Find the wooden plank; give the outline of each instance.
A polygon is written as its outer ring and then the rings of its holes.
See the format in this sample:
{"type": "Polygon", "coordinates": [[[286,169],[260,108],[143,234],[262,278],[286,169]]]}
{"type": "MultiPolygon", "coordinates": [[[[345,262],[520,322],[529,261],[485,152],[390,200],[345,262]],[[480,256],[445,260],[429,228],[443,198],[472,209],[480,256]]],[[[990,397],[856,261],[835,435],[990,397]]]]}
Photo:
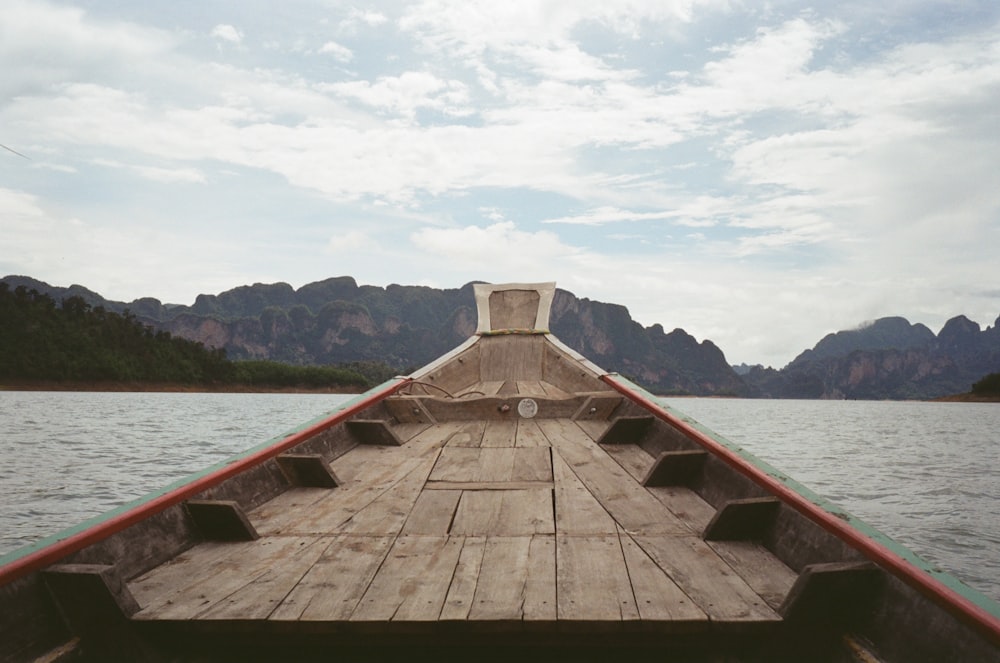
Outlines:
{"type": "Polygon", "coordinates": [[[436,450],[430,455],[422,460],[408,473],[391,487],[354,514],[341,526],[340,531],[346,533],[374,535],[390,535],[399,533],[407,519],[419,495],[437,458],[436,450]]]}
{"type": "Polygon", "coordinates": [[[392,545],[394,537],[377,537],[341,535],[333,540],[320,558],[271,615],[270,620],[335,621],[347,620],[353,613],[392,545]]]}
{"type": "Polygon", "coordinates": [[[397,424],[394,428],[398,434],[398,424],[427,424],[434,423],[434,420],[422,405],[420,399],[404,396],[397,395],[386,399],[384,402],[386,408],[397,424]]]}
{"type": "Polygon", "coordinates": [[[630,580],[641,619],[648,621],[671,621],[671,631],[706,630],[709,625],[708,617],[664,572],[638,545],[626,532],[618,531],[630,580]]]}
{"type": "Polygon", "coordinates": [[[515,419],[509,419],[499,420],[495,419],[486,421],[485,430],[482,439],[481,447],[514,447],[516,438],[517,422],[515,419]]]}
{"type": "Polygon", "coordinates": [[[455,430],[446,438],[446,446],[453,447],[481,447],[486,424],[486,421],[471,421],[469,422],[453,422],[449,425],[455,430]]]}
{"type": "Polygon", "coordinates": [[[512,479],[516,453],[518,451],[526,451],[525,449],[517,450],[511,445],[510,447],[492,448],[484,448],[480,450],[478,470],[473,480],[480,481],[506,481],[512,479]]]}
{"type": "Polygon", "coordinates": [[[228,554],[219,558],[212,564],[196,567],[190,563],[186,564],[188,572],[174,588],[163,588],[150,603],[132,619],[165,620],[175,619],[184,620],[191,619],[208,608],[264,575],[273,567],[316,540],[317,537],[271,536],[248,542],[228,543],[228,554]]]}
{"type": "Polygon", "coordinates": [[[670,510],[681,522],[685,523],[692,532],[702,533],[717,511],[713,507],[690,488],[678,486],[666,486],[664,487],[648,487],[647,490],[670,510]]]}
{"type": "Polygon", "coordinates": [[[252,582],[246,585],[197,615],[198,619],[205,620],[230,619],[235,620],[259,620],[268,618],[301,580],[328,548],[332,541],[332,537],[321,537],[313,542],[303,546],[273,566],[252,582]]]}
{"type": "Polygon", "coordinates": [[[493,491],[539,489],[550,489],[554,486],[552,480],[546,481],[509,481],[487,482],[455,482],[451,481],[429,482],[424,486],[424,491],[451,491],[455,490],[482,491],[493,490],[493,491]]]}
{"type": "Polygon", "coordinates": [[[791,590],[797,578],[797,574],[760,543],[748,541],[711,541],[708,545],[739,574],[749,586],[773,608],[777,610],[791,590]]]}
{"type": "Polygon", "coordinates": [[[480,448],[462,447],[444,447],[429,477],[429,481],[479,481],[480,448]]]}
{"type": "Polygon", "coordinates": [[[563,399],[572,397],[572,394],[564,390],[558,386],[544,380],[539,382],[540,386],[545,393],[545,395],[551,398],[563,399]]]}
{"type": "Polygon", "coordinates": [[[619,524],[631,533],[664,533],[687,534],[689,529],[621,467],[572,421],[565,419],[552,420],[540,420],[539,425],[554,448],[565,461],[584,485],[619,524]]]}
{"type": "Polygon", "coordinates": [[[780,621],[780,617],[738,574],[703,541],[697,536],[670,536],[632,535],[633,539],[645,552],[712,620],[714,627],[724,628],[735,626],[740,628],[757,623],[766,627],[780,621]]]}
{"type": "Polygon", "coordinates": [[[560,621],[577,621],[590,622],[590,626],[596,626],[593,622],[617,622],[637,620],[639,615],[620,543],[617,534],[601,536],[577,536],[560,534],[556,536],[557,560],[557,601],[558,617],[560,621]]]}
{"type": "Polygon", "coordinates": [[[331,463],[332,468],[342,481],[342,485],[304,511],[270,513],[270,519],[256,525],[261,533],[291,532],[325,534],[337,531],[340,526],[391,488],[411,471],[426,461],[421,455],[434,455],[443,443],[442,436],[450,431],[448,425],[435,425],[402,447],[383,447],[360,445],[331,463]]]}
{"type": "Polygon", "coordinates": [[[434,424],[430,423],[401,423],[393,426],[393,431],[404,444],[430,428],[434,424]]]}
{"type": "Polygon", "coordinates": [[[515,481],[544,481],[551,480],[551,467],[548,447],[522,447],[518,448],[510,447],[485,447],[481,448],[447,447],[443,449],[429,477],[430,482],[492,482],[515,481]]]}
{"type": "Polygon", "coordinates": [[[167,562],[139,576],[128,583],[129,589],[140,606],[145,608],[154,604],[163,593],[178,591],[191,581],[191,575],[200,569],[217,565],[233,554],[232,544],[221,542],[205,542],[186,550],[167,562]]]}
{"type": "Polygon", "coordinates": [[[492,536],[487,539],[473,604],[469,616],[469,620],[491,620],[520,621],[523,616],[523,604],[527,581],[528,558],[531,536],[508,537],[492,536]]]}
{"type": "Polygon", "coordinates": [[[608,420],[603,420],[575,419],[576,423],[592,440],[599,440],[611,424],[608,420]]]}
{"type": "Polygon", "coordinates": [[[292,487],[249,512],[248,516],[260,535],[279,534],[286,524],[302,513],[307,513],[312,505],[330,496],[331,490],[324,488],[306,488],[292,487]]]}
{"type": "Polygon", "coordinates": [[[484,337],[480,339],[480,379],[484,381],[503,380],[542,380],[542,358],[545,339],[542,335],[523,336],[484,337]]]}
{"type": "Polygon", "coordinates": [[[655,459],[640,447],[634,444],[611,444],[600,446],[607,453],[624,469],[635,479],[641,483],[655,459]]]}
{"type": "Polygon", "coordinates": [[[554,536],[549,535],[511,537],[488,537],[482,559],[473,604],[468,616],[469,620],[518,621],[555,620],[557,615],[555,570],[556,565],[554,536]]]}
{"type": "Polygon", "coordinates": [[[617,531],[614,519],[580,481],[559,454],[554,451],[552,459],[553,463],[556,529],[559,534],[610,534],[617,531]]]}
{"type": "Polygon", "coordinates": [[[624,399],[620,395],[615,392],[611,392],[604,394],[593,394],[589,396],[579,409],[572,417],[575,421],[603,421],[610,424],[609,420],[616,409],[620,406],[624,399]]]}
{"type": "Polygon", "coordinates": [[[510,481],[546,481],[551,482],[553,477],[551,463],[551,447],[523,447],[514,449],[514,460],[510,477],[510,481]]]}
{"type": "Polygon", "coordinates": [[[539,428],[537,422],[533,419],[526,419],[520,418],[517,423],[515,447],[549,447],[548,441],[539,428]]]}
{"type": "Polygon", "coordinates": [[[492,396],[497,395],[500,389],[503,385],[505,381],[503,380],[494,380],[492,381],[486,381],[478,383],[469,389],[469,391],[478,391],[487,396],[492,396]]]}
{"type": "Polygon", "coordinates": [[[552,506],[552,491],[547,489],[504,491],[464,491],[460,500],[451,529],[451,535],[470,536],[481,536],[485,535],[504,536],[530,535],[537,533],[555,533],[552,506]]]}
{"type": "Polygon", "coordinates": [[[440,616],[440,620],[466,620],[472,608],[485,549],[486,537],[465,537],[463,546],[445,602],[440,616]]]}
{"type": "Polygon", "coordinates": [[[527,397],[546,397],[547,393],[539,380],[521,380],[517,382],[517,393],[522,396],[527,397]]]}
{"type": "Polygon", "coordinates": [[[491,293],[488,300],[491,330],[515,329],[530,330],[535,328],[539,306],[540,296],[538,290],[499,290],[491,293]]]}
{"type": "Polygon", "coordinates": [[[439,618],[463,545],[462,537],[399,536],[396,540],[389,553],[351,617],[351,621],[433,621],[439,618]]]}
{"type": "Polygon", "coordinates": [[[461,495],[461,490],[441,489],[443,490],[424,490],[418,497],[402,529],[401,534],[426,535],[447,535],[461,495]]]}

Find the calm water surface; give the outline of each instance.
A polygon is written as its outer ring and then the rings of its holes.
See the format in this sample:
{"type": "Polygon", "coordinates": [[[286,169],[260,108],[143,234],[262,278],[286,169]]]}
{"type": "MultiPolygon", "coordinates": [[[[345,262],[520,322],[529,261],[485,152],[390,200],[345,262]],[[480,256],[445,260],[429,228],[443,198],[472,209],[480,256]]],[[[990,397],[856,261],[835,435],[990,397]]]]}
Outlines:
{"type": "MultiPolygon", "coordinates": [[[[1000,404],[704,399],[682,398],[667,402],[888,534],[933,563],[995,599],[1000,598],[1000,471],[996,460],[1000,446],[1000,404]]],[[[127,502],[329,412],[348,397],[334,395],[21,392],[0,392],[0,555],[127,502]]]]}
{"type": "Polygon", "coordinates": [[[910,548],[914,552],[994,599],[1000,601],[1000,444],[1000,404],[907,402],[705,399],[666,399],[668,403],[910,548]]]}

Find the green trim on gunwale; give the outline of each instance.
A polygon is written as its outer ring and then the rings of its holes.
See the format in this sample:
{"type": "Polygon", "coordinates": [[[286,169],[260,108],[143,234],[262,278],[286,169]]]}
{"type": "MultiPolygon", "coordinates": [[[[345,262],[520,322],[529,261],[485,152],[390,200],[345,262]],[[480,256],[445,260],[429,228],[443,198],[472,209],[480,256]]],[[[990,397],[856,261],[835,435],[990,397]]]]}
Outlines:
{"type": "Polygon", "coordinates": [[[53,545],[112,519],[222,469],[251,455],[275,445],[298,433],[333,417],[368,397],[386,389],[404,379],[396,377],[389,380],[336,406],[331,410],[299,425],[285,432],[198,471],[181,478],[170,484],[49,536],[0,556],[0,567],[53,545]]]}
{"type": "Polygon", "coordinates": [[[669,414],[716,441],[737,456],[751,464],[765,474],[781,482],[821,509],[843,521],[868,538],[876,542],[974,604],[1000,618],[1000,603],[983,594],[952,575],[936,567],[908,548],[859,518],[785,474],[757,456],[700,423],[694,419],[666,403],[663,397],[656,396],[626,378],[612,373],[611,378],[662,407],[669,414]]]}

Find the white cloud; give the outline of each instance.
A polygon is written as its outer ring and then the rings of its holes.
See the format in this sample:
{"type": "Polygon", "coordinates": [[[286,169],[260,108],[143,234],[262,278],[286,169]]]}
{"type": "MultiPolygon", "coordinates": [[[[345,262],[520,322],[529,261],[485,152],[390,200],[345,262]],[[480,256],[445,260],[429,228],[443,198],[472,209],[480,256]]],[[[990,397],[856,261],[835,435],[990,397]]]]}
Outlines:
{"type": "Polygon", "coordinates": [[[434,109],[452,115],[465,115],[470,112],[467,106],[469,99],[465,84],[455,80],[443,80],[428,72],[410,71],[398,76],[382,77],[373,82],[361,80],[325,85],[320,87],[343,97],[355,99],[378,110],[412,116],[420,108],[434,109]]]}
{"type": "Polygon", "coordinates": [[[193,168],[166,168],[134,164],[127,164],[108,159],[93,159],[92,164],[112,168],[129,170],[148,180],[163,183],[205,183],[206,179],[203,173],[193,168]]]}
{"type": "Polygon", "coordinates": [[[320,47],[319,52],[325,54],[329,54],[339,61],[344,62],[348,62],[352,60],[354,56],[353,52],[348,48],[333,41],[328,41],[320,47]]]}
{"type": "Polygon", "coordinates": [[[232,25],[226,24],[219,24],[214,27],[210,35],[217,38],[231,43],[238,44],[242,42],[243,38],[242,32],[232,25]]]}
{"type": "Polygon", "coordinates": [[[513,222],[505,221],[484,227],[472,226],[457,228],[424,228],[410,235],[411,241],[418,249],[438,258],[447,259],[450,269],[475,268],[489,274],[504,274],[511,280],[517,280],[518,274],[539,274],[550,268],[555,262],[579,257],[584,253],[579,249],[563,243],[556,234],[544,231],[530,232],[519,230],[513,222]]]}
{"type": "Polygon", "coordinates": [[[375,247],[373,240],[365,233],[360,231],[352,230],[347,232],[334,235],[330,237],[327,247],[330,252],[334,254],[355,252],[364,249],[370,249],[375,247]]]}

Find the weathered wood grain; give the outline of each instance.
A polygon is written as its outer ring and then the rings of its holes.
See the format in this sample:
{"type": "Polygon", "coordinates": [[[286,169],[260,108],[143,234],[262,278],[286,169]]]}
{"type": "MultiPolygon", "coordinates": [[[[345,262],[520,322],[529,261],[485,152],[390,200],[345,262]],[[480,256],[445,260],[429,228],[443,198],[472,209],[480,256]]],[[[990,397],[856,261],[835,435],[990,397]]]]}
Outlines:
{"type": "Polygon", "coordinates": [[[779,621],[780,617],[719,555],[697,536],[670,536],[632,535],[633,539],[645,552],[710,618],[717,627],[742,626],[754,623],[763,624],[779,621]]]}
{"type": "Polygon", "coordinates": [[[797,579],[797,574],[760,543],[749,541],[710,541],[709,546],[736,571],[745,582],[773,608],[777,610],[782,604],[797,579]]]}
{"type": "Polygon", "coordinates": [[[551,480],[551,466],[548,448],[544,447],[485,447],[481,448],[447,447],[443,449],[429,477],[429,481],[468,482],[543,481],[551,480]]]}
{"type": "Polygon", "coordinates": [[[708,617],[664,572],[638,545],[626,532],[620,530],[619,535],[630,580],[641,619],[645,621],[672,622],[670,630],[675,631],[706,630],[709,625],[708,617]]]}
{"type": "Polygon", "coordinates": [[[389,553],[351,617],[351,621],[433,621],[439,618],[463,545],[463,538],[454,537],[400,536],[396,540],[389,553]]]}
{"type": "Polygon", "coordinates": [[[354,514],[339,528],[339,532],[372,535],[390,535],[399,533],[411,512],[419,495],[437,458],[438,450],[434,450],[427,457],[420,460],[415,467],[391,487],[354,514]]]}
{"type": "Polygon", "coordinates": [[[484,433],[482,439],[481,447],[514,447],[517,427],[517,421],[513,419],[506,419],[502,420],[491,420],[487,421],[484,433]]]}
{"type": "Polygon", "coordinates": [[[482,421],[452,422],[448,423],[449,429],[453,431],[446,437],[446,446],[453,447],[480,447],[482,443],[486,422],[482,421]]]}
{"type": "Polygon", "coordinates": [[[647,487],[648,491],[669,509],[679,520],[687,525],[692,532],[701,534],[715,515],[715,509],[690,488],[678,486],[667,486],[665,487],[647,487]]]}
{"type": "Polygon", "coordinates": [[[555,544],[553,536],[520,536],[516,537],[489,537],[486,542],[473,603],[468,618],[472,620],[513,621],[554,620],[556,616],[555,544]]]}
{"type": "Polygon", "coordinates": [[[566,462],[580,480],[615,520],[631,533],[663,533],[686,534],[690,530],[618,464],[573,422],[567,419],[539,420],[539,425],[555,450],[566,462]]]}
{"type": "Polygon", "coordinates": [[[305,543],[291,554],[283,558],[256,579],[216,603],[207,610],[197,615],[198,619],[213,620],[223,619],[236,620],[266,620],[296,586],[324,553],[332,541],[332,537],[322,537],[310,543],[305,543]]]}
{"type": "Polygon", "coordinates": [[[271,615],[270,620],[335,621],[345,621],[350,618],[391,547],[394,537],[380,537],[341,535],[329,544],[320,558],[271,615]]]}
{"type": "Polygon", "coordinates": [[[611,444],[600,446],[607,453],[636,480],[641,483],[655,459],[640,447],[634,444],[611,444]]]}
{"type": "Polygon", "coordinates": [[[486,537],[465,537],[462,549],[440,617],[441,621],[463,621],[467,619],[472,608],[485,550],[486,537]]]}
{"type": "Polygon", "coordinates": [[[547,396],[547,392],[542,385],[540,380],[522,380],[517,382],[517,392],[520,396],[529,397],[543,397],[547,396]]]}
{"type": "Polygon", "coordinates": [[[461,490],[424,490],[418,497],[401,531],[402,534],[425,535],[447,535],[461,495],[461,490]]]}
{"type": "Polygon", "coordinates": [[[548,447],[549,443],[539,428],[537,422],[533,419],[518,419],[517,426],[515,446],[520,447],[548,447]]]}
{"type": "Polygon", "coordinates": [[[537,533],[555,533],[552,505],[552,491],[548,489],[530,489],[526,490],[491,491],[463,491],[450,533],[462,536],[506,536],[529,535],[537,533]]]}
{"type": "Polygon", "coordinates": [[[557,600],[559,620],[591,622],[617,622],[637,620],[639,615],[620,543],[617,534],[601,536],[579,536],[558,534],[556,538],[557,558],[557,600]]]}
{"type": "Polygon", "coordinates": [[[186,620],[194,618],[220,601],[255,581],[269,571],[277,564],[284,564],[299,551],[315,541],[317,537],[283,536],[271,536],[254,541],[229,543],[227,554],[214,558],[210,564],[197,565],[186,563],[187,572],[174,587],[162,587],[153,600],[132,618],[136,619],[169,619],[186,620]]]}
{"type": "Polygon", "coordinates": [[[569,467],[558,452],[553,451],[553,460],[556,531],[562,534],[610,534],[616,532],[616,523],[609,513],[587,489],[569,467]]]}

